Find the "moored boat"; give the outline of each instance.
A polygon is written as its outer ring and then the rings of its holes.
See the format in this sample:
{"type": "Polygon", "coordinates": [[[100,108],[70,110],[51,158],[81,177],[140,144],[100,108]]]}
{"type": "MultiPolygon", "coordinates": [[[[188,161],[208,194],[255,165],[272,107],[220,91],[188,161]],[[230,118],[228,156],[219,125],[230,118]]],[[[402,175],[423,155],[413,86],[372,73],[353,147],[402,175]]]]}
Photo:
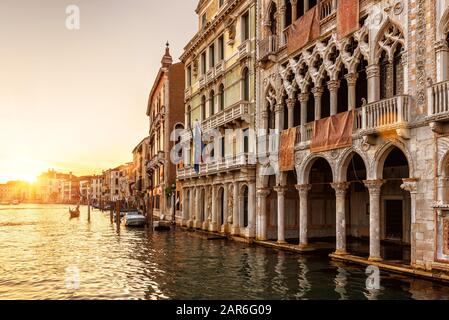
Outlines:
{"type": "Polygon", "coordinates": [[[146,217],[142,215],[137,212],[128,212],[124,217],[125,222],[125,226],[134,227],[143,227],[146,225],[147,221],[146,217]]]}

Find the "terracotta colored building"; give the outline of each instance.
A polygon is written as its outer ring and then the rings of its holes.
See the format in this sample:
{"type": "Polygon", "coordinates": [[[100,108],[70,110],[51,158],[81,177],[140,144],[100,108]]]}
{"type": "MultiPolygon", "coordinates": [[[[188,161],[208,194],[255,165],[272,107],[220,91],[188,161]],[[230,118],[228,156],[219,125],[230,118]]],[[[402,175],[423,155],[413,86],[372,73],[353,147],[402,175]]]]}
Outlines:
{"type": "Polygon", "coordinates": [[[180,193],[176,191],[176,166],[172,160],[170,154],[176,142],[171,140],[171,133],[176,129],[184,130],[184,93],[185,87],[184,64],[180,63],[173,64],[173,60],[170,54],[168,42],[166,50],[161,62],[161,66],[155,80],[150,94],[147,111],[150,122],[149,139],[149,158],[147,164],[147,172],[150,178],[150,183],[149,190],[152,197],[153,211],[155,215],[165,215],[166,219],[173,219],[173,192],[176,196],[176,200],[175,204],[180,204],[180,193]]]}

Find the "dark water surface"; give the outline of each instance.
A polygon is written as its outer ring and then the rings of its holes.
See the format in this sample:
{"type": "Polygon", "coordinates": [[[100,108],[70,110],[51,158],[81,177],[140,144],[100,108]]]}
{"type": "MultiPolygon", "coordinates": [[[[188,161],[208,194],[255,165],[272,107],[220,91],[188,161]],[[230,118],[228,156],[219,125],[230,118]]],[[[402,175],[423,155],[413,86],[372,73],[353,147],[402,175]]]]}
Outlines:
{"type": "Polygon", "coordinates": [[[109,215],[93,210],[91,223],[87,222],[86,208],[82,208],[81,218],[69,220],[68,207],[59,205],[0,206],[0,299],[449,299],[449,287],[423,280],[382,273],[379,290],[368,290],[366,286],[367,276],[365,269],[331,262],[325,254],[303,256],[225,240],[208,240],[194,234],[181,231],[151,234],[144,230],[121,228],[120,233],[109,223],[109,215]]]}

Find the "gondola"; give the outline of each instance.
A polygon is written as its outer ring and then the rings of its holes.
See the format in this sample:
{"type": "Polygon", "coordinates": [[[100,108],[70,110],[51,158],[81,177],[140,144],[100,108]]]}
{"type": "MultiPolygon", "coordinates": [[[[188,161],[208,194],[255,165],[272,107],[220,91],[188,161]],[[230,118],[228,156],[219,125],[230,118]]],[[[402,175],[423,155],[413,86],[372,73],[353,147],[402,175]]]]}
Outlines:
{"type": "Polygon", "coordinates": [[[70,218],[73,219],[71,218],[76,218],[80,216],[80,214],[79,205],[73,210],[69,208],[70,218]]]}

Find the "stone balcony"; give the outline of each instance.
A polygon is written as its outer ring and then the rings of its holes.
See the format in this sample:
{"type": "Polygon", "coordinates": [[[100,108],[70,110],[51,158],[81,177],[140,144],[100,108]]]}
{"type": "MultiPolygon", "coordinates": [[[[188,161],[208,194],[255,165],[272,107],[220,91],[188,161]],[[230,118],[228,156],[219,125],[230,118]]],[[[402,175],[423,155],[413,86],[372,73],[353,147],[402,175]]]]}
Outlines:
{"type": "Polygon", "coordinates": [[[182,180],[202,176],[207,176],[215,174],[224,173],[232,170],[236,170],[240,169],[249,165],[254,166],[256,162],[255,156],[246,153],[242,153],[235,156],[229,156],[218,160],[212,161],[205,163],[199,165],[199,172],[197,173],[193,167],[189,166],[184,167],[177,170],[177,178],[182,180]]]}
{"type": "Polygon", "coordinates": [[[218,128],[237,121],[240,120],[248,121],[247,116],[248,118],[251,114],[252,105],[250,103],[241,101],[227,108],[226,109],[215,114],[202,122],[202,130],[205,131],[216,128],[218,128]]]}
{"type": "Polygon", "coordinates": [[[268,61],[275,61],[275,56],[277,52],[278,48],[278,37],[274,35],[270,35],[269,37],[260,41],[258,49],[259,49],[259,61],[265,62],[268,61]]]}
{"type": "Polygon", "coordinates": [[[185,90],[185,98],[186,100],[190,99],[192,93],[192,89],[190,85],[189,88],[188,86],[185,90]]]}
{"type": "Polygon", "coordinates": [[[219,61],[215,67],[215,77],[218,77],[224,74],[225,70],[225,62],[226,61],[222,60],[220,61],[219,61]]]}
{"type": "Polygon", "coordinates": [[[209,69],[206,74],[206,83],[207,85],[211,83],[215,80],[215,68],[213,67],[209,69]]]}
{"type": "MultiPolygon", "coordinates": [[[[353,134],[361,136],[368,136],[377,135],[383,132],[394,132],[398,135],[408,140],[408,135],[409,123],[411,119],[411,109],[409,96],[405,95],[400,95],[392,98],[380,100],[366,105],[355,110],[353,134]]],[[[297,143],[309,144],[313,137],[313,133],[314,121],[306,124],[303,129],[300,125],[298,128],[298,134],[297,143]]]]}
{"type": "Polygon", "coordinates": [[[152,169],[156,167],[160,164],[163,164],[165,160],[165,152],[161,151],[159,151],[156,155],[152,157],[152,159],[147,162],[147,171],[152,169]]]}
{"type": "Polygon", "coordinates": [[[200,76],[199,79],[199,88],[201,89],[205,87],[206,85],[206,75],[204,74],[200,76]]]}
{"type": "Polygon", "coordinates": [[[436,132],[443,133],[449,131],[449,93],[449,81],[443,81],[433,85],[428,88],[428,106],[429,104],[427,120],[431,123],[432,129],[436,132]]]}
{"type": "Polygon", "coordinates": [[[251,51],[251,44],[250,40],[245,40],[238,48],[238,56],[240,60],[246,58],[250,55],[251,51]]]}

